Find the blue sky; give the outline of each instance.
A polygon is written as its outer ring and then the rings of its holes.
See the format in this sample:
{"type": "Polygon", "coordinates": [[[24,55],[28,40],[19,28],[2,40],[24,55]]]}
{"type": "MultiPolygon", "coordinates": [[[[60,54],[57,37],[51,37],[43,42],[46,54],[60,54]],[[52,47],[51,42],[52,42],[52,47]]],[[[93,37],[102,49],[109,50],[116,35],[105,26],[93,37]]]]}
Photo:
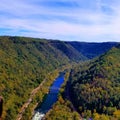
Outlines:
{"type": "Polygon", "coordinates": [[[69,41],[76,41],[97,42],[116,41],[120,42],[120,0],[0,0],[0,35],[26,36],[33,37],[64,40],[69,41]]]}

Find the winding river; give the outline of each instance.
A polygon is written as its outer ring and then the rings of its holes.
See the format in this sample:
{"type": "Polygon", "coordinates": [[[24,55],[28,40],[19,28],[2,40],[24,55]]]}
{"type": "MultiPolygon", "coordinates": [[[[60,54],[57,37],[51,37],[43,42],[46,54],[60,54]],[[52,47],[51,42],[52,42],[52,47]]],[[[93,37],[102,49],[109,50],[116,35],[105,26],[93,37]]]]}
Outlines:
{"type": "Polygon", "coordinates": [[[59,90],[61,86],[64,81],[64,73],[61,73],[55,80],[49,90],[49,92],[47,96],[41,105],[36,111],[32,119],[33,120],[42,120],[42,119],[45,115],[51,108],[53,104],[57,101],[59,90]]]}

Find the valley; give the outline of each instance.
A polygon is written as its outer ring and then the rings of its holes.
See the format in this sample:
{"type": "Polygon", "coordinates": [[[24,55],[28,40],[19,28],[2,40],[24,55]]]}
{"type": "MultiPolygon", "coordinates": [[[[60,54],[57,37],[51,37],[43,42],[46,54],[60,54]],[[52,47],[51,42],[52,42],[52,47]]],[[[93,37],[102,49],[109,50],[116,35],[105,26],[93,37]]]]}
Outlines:
{"type": "MultiPolygon", "coordinates": [[[[31,119],[34,110],[37,105],[42,103],[49,90],[49,88],[52,84],[59,72],[67,69],[65,81],[58,95],[58,100],[50,111],[47,115],[46,119],[64,119],[66,116],[66,119],[70,118],[75,120],[79,119],[79,114],[75,111],[74,111],[72,106],[71,101],[67,100],[65,93],[67,81],[71,82],[70,83],[70,95],[73,103],[77,110],[81,114],[85,114],[81,116],[89,119],[93,115],[95,107],[93,106],[100,106],[95,110],[96,114],[103,113],[108,116],[109,118],[108,108],[115,111],[114,116],[116,117],[117,112],[119,112],[119,107],[115,105],[119,104],[119,97],[115,97],[119,95],[119,79],[119,46],[117,42],[95,43],[71,42],[66,42],[58,40],[52,40],[33,38],[26,37],[0,36],[0,57],[1,55],[0,64],[0,96],[2,96],[4,101],[3,104],[3,108],[2,116],[3,120],[11,120],[20,119],[22,120],[31,119]],[[104,113],[103,108],[102,103],[106,109],[104,113]],[[62,113],[62,116],[59,116],[59,113],[62,113]],[[106,87],[105,88],[104,84],[109,86],[106,87]],[[113,99],[110,97],[114,95],[113,99]],[[94,101],[95,104],[90,103],[94,101]],[[43,87],[47,85],[49,87],[43,87]],[[101,96],[107,96],[104,98],[101,96]],[[106,102],[104,104],[102,100],[106,102]],[[99,105],[98,101],[101,103],[99,105]],[[92,109],[90,108],[92,104],[92,109]],[[58,110],[55,112],[56,108],[58,110]],[[111,91],[110,93],[107,91],[111,91]],[[112,89],[111,84],[113,87],[112,89]],[[111,106],[108,105],[111,104],[111,106]],[[64,111],[64,113],[61,112],[64,111]]],[[[112,116],[113,112],[109,115],[112,116]]]]}
{"type": "Polygon", "coordinates": [[[69,80],[71,85],[70,86],[71,92],[70,92],[72,100],[74,104],[78,110],[81,114],[83,118],[88,118],[86,119],[92,118],[95,120],[102,120],[100,119],[107,120],[119,120],[120,118],[120,105],[119,107],[120,101],[120,66],[119,62],[120,58],[120,45],[118,45],[99,57],[91,61],[84,64],[85,65],[80,65],[75,68],[71,71],[70,80],[69,80]]]}

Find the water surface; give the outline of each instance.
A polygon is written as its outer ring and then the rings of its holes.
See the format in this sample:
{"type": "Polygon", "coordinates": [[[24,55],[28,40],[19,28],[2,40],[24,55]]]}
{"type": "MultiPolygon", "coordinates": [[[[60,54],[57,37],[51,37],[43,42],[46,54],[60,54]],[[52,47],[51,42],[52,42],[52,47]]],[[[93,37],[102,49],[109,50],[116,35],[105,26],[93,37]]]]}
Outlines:
{"type": "Polygon", "coordinates": [[[64,73],[60,73],[60,74],[55,80],[49,90],[49,92],[45,99],[41,105],[36,111],[34,116],[32,120],[42,120],[42,119],[46,113],[50,110],[53,104],[57,101],[59,90],[61,86],[64,81],[64,73]]]}

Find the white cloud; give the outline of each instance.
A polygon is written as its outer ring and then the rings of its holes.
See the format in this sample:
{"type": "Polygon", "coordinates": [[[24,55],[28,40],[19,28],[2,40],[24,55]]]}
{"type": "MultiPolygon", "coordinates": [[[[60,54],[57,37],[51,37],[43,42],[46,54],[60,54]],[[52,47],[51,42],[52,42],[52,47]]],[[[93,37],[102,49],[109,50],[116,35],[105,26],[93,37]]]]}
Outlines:
{"type": "MultiPolygon", "coordinates": [[[[104,2],[107,0],[91,0],[90,7],[86,8],[85,1],[81,0],[80,1],[76,0],[69,0],[74,3],[72,4],[76,4],[79,6],[77,7],[72,7],[74,8],[66,7],[62,6],[62,9],[59,9],[56,7],[45,6],[43,0],[39,1],[40,0],[25,0],[27,1],[21,0],[1,0],[0,7],[0,13],[2,13],[0,16],[0,28],[9,28],[9,34],[22,35],[34,37],[40,37],[57,39],[72,40],[94,41],[115,41],[119,41],[120,29],[120,23],[119,25],[120,17],[120,7],[118,2],[114,1],[114,3],[108,2],[104,2]],[[39,4],[35,3],[39,2],[39,4]],[[81,8],[81,4],[83,4],[82,6],[81,8]],[[106,8],[105,10],[102,8],[106,8]],[[20,31],[23,30],[22,32],[20,31]]],[[[56,0],[52,0],[53,2],[58,1],[56,0]]],[[[64,1],[68,2],[68,0],[63,0],[64,3],[64,1]]],[[[8,31],[6,31],[6,34],[8,34],[8,31]]],[[[0,31],[1,33],[0,34],[2,35],[2,31],[0,31]]],[[[47,0],[45,1],[49,1],[51,0],[47,0]]]]}

